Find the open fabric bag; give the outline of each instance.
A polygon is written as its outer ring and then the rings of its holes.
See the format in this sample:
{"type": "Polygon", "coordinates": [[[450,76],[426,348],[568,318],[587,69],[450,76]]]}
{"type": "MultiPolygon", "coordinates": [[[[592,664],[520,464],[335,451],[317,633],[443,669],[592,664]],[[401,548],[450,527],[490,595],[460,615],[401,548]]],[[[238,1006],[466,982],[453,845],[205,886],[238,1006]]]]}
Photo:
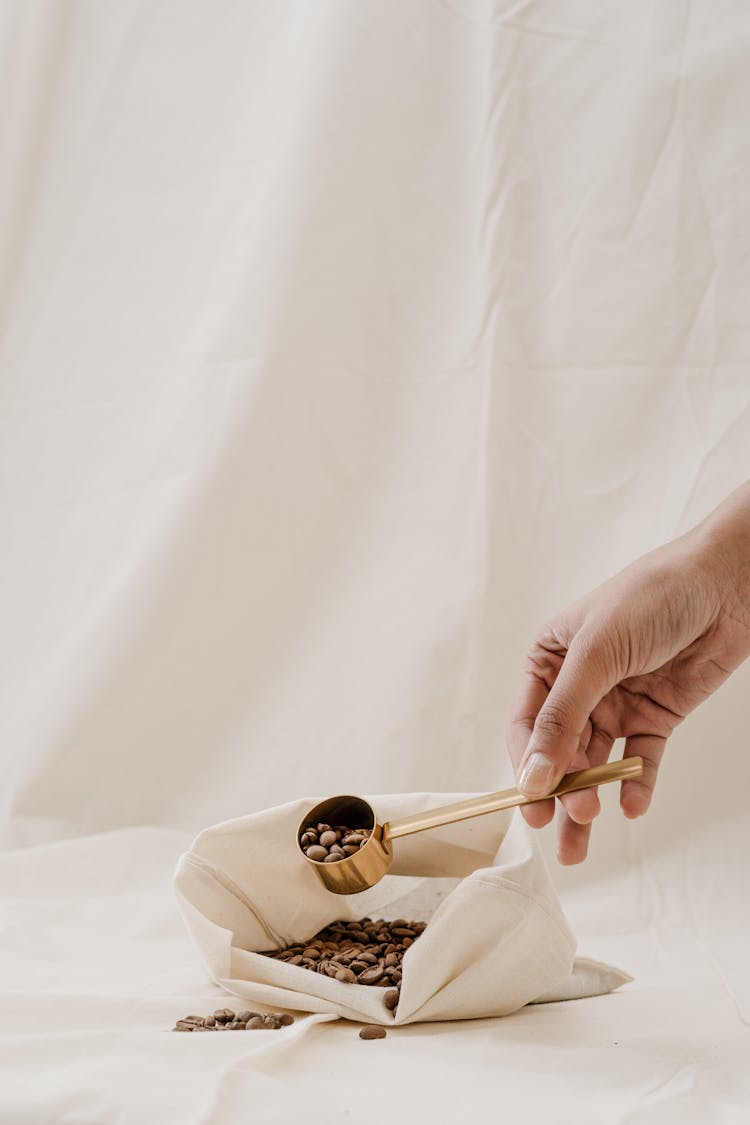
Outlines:
{"type": "MultiPolygon", "coordinates": [[[[396,840],[392,870],[376,887],[356,895],[340,896],[325,889],[298,848],[296,827],[317,799],[305,799],[212,826],[203,831],[180,859],[175,876],[176,893],[186,925],[213,980],[246,1001],[386,1025],[507,1015],[528,1003],[572,999],[609,991],[632,978],[616,969],[589,959],[574,959],[575,941],[564,917],[533,834],[521,816],[511,809],[396,840]],[[366,917],[428,921],[424,934],[405,953],[400,999],[395,1014],[385,1008],[382,988],[342,982],[259,954],[308,939],[334,920],[366,917]]],[[[466,795],[402,794],[368,798],[380,822],[461,799],[466,795]]]]}

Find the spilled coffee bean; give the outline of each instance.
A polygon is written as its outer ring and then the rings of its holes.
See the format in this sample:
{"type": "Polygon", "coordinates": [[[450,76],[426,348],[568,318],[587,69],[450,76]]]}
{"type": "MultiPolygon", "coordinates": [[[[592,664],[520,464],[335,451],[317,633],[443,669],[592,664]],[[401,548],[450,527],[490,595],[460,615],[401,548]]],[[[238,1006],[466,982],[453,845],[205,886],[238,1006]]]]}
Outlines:
{"type": "Polygon", "coordinates": [[[299,837],[299,843],[306,856],[313,861],[326,863],[338,862],[358,852],[367,842],[372,832],[372,828],[353,828],[341,825],[333,826],[321,822],[303,829],[299,837]]]}
{"type": "Polygon", "coordinates": [[[387,1034],[386,1030],[384,1027],[376,1025],[366,1025],[359,1031],[359,1038],[365,1040],[372,1040],[385,1038],[387,1034]]]}
{"type": "Polygon", "coordinates": [[[264,952],[264,956],[328,976],[342,983],[386,988],[384,1002],[387,1009],[394,1012],[398,1004],[402,977],[402,961],[407,950],[426,928],[427,922],[409,922],[403,919],[388,921],[366,917],[358,921],[334,921],[308,941],[296,943],[279,950],[264,952]]]}
{"type": "Polygon", "coordinates": [[[237,1013],[225,1007],[216,1011],[211,1015],[205,1017],[190,1015],[178,1020],[173,1030],[178,1032],[241,1030],[249,1029],[254,1030],[276,1030],[294,1023],[294,1018],[290,1015],[278,1012],[265,1015],[247,1010],[237,1013]]]}

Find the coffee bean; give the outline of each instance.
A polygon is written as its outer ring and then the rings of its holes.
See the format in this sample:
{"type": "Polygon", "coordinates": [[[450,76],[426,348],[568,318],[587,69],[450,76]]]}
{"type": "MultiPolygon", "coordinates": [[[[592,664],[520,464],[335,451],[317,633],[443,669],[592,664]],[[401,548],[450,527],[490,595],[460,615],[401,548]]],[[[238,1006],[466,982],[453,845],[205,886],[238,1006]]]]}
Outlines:
{"type": "Polygon", "coordinates": [[[208,1027],[215,1027],[216,1023],[215,1017],[212,1015],[208,1015],[204,1021],[204,1025],[208,1027]]]}
{"type": "Polygon", "coordinates": [[[319,862],[324,861],[328,856],[327,849],[318,844],[310,846],[306,849],[305,853],[309,859],[319,862]]]}
{"type": "Polygon", "coordinates": [[[384,995],[384,1002],[387,1009],[393,1010],[397,1007],[400,996],[400,991],[397,989],[389,989],[384,995]]]}
{"type": "Polygon", "coordinates": [[[260,1029],[265,1027],[264,1021],[262,1016],[258,1015],[252,1018],[247,1024],[247,1029],[260,1029]]]}
{"type": "Polygon", "coordinates": [[[180,1032],[191,1032],[195,1029],[193,1024],[183,1020],[178,1020],[173,1030],[180,1032]]]}
{"type": "Polygon", "coordinates": [[[359,1031],[359,1038],[366,1040],[384,1039],[387,1034],[385,1027],[374,1025],[366,1025],[359,1031]]]}
{"type": "Polygon", "coordinates": [[[354,972],[346,968],[340,968],[336,974],[335,979],[341,982],[350,983],[357,983],[357,978],[354,972]]]}
{"type": "Polygon", "coordinates": [[[338,833],[329,829],[321,834],[319,842],[322,847],[328,848],[338,843],[339,837],[338,833]]]}
{"type": "Polygon", "coordinates": [[[383,978],[383,970],[376,966],[362,973],[359,978],[360,983],[370,985],[375,984],[383,978]]]}
{"type": "Polygon", "coordinates": [[[294,1017],[287,1013],[274,1013],[279,1023],[283,1027],[292,1025],[294,1022],[294,1017]]]}

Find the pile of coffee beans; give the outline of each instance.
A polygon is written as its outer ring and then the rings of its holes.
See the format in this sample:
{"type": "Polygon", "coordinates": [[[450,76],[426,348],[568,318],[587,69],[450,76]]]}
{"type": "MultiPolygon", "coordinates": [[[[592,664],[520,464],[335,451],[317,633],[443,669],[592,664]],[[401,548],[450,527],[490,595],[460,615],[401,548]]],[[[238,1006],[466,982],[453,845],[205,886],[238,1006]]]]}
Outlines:
{"type": "MultiPolygon", "coordinates": [[[[216,1011],[211,1015],[204,1017],[196,1015],[189,1015],[177,1021],[173,1031],[180,1032],[209,1032],[239,1030],[278,1030],[294,1023],[294,1018],[286,1013],[273,1013],[265,1015],[250,1011],[235,1013],[232,1009],[225,1008],[216,1011]]],[[[364,1040],[371,1040],[385,1038],[387,1033],[385,1028],[377,1025],[366,1025],[359,1031],[359,1037],[364,1040]]]]}
{"type": "Polygon", "coordinates": [[[265,1015],[250,1010],[237,1013],[225,1007],[216,1011],[211,1015],[205,1017],[190,1015],[178,1020],[173,1030],[179,1032],[245,1030],[276,1030],[294,1023],[294,1017],[285,1013],[273,1013],[265,1015]]]}
{"type": "Polygon", "coordinates": [[[317,862],[328,863],[338,862],[356,853],[367,842],[372,832],[372,828],[352,828],[340,825],[332,826],[323,822],[306,827],[300,834],[299,841],[300,846],[308,858],[317,862]]]}
{"type": "Polygon", "coordinates": [[[327,926],[307,942],[295,943],[283,949],[264,953],[268,957],[326,975],[343,983],[360,984],[386,988],[384,1003],[389,1010],[394,1010],[398,1005],[402,976],[402,960],[407,950],[425,930],[427,923],[398,919],[391,921],[364,918],[359,921],[336,921],[327,926]]]}

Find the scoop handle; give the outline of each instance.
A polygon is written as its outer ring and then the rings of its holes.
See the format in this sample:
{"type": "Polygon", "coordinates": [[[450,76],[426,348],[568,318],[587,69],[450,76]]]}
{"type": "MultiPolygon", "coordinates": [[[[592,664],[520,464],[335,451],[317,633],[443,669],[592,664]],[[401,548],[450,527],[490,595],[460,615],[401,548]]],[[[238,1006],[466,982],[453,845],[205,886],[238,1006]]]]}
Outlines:
{"type": "Polygon", "coordinates": [[[606,783],[641,777],[643,773],[643,758],[636,756],[567,774],[551,793],[539,798],[531,798],[519,792],[516,788],[500,791],[469,799],[393,820],[383,825],[383,839],[394,839],[493,812],[525,804],[606,783]]]}

